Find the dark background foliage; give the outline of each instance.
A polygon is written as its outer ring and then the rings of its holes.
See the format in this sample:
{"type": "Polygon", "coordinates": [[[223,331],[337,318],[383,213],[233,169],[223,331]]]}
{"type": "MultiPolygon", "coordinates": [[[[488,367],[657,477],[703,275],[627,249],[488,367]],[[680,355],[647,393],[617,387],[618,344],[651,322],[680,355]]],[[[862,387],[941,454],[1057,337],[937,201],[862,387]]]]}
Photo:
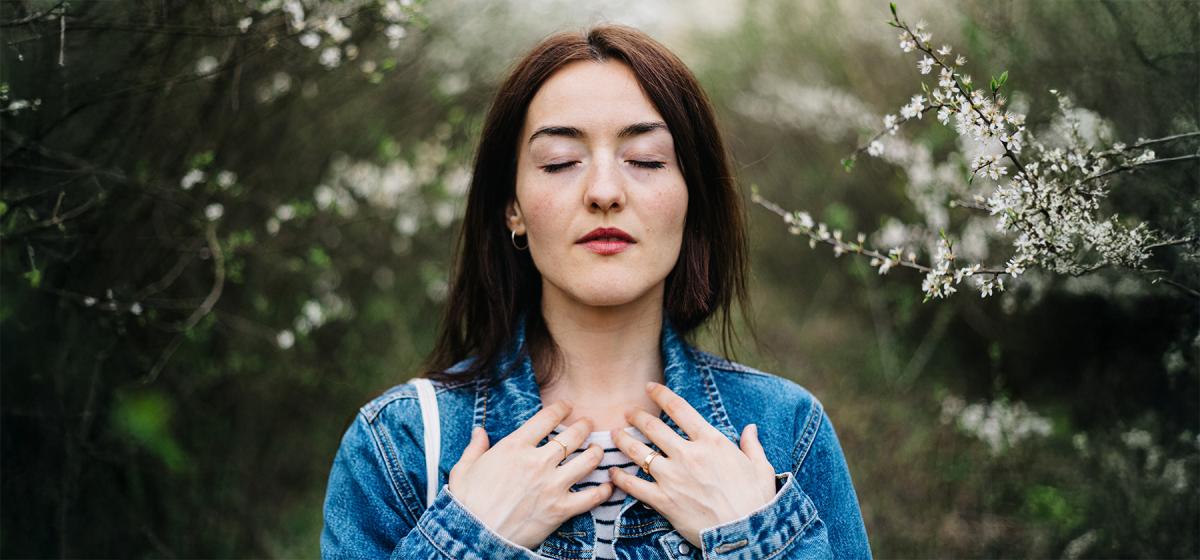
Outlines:
{"type": "MultiPolygon", "coordinates": [[[[837,162],[920,88],[913,58],[898,51],[885,4],[764,1],[609,5],[584,9],[569,3],[375,2],[302,3],[308,28],[299,30],[280,2],[71,2],[6,0],[0,4],[0,79],[5,85],[0,173],[0,476],[0,557],[316,556],[325,480],[339,439],[359,405],[412,375],[432,343],[469,165],[483,112],[504,70],[542,35],[599,21],[631,22],[659,38],[691,65],[717,104],[745,186],[848,231],[875,231],[892,218],[921,222],[905,191],[906,171],[879,160],[864,160],[847,175],[837,162]],[[324,11],[341,19],[351,38],[307,37],[324,11]],[[804,100],[849,97],[861,105],[861,121],[804,100]],[[763,120],[745,108],[765,97],[778,118],[763,120]],[[785,83],[798,98],[770,98],[766,83],[785,83]]],[[[809,247],[760,206],[750,205],[753,309],[762,344],[739,349],[739,360],[799,381],[823,400],[840,431],[876,556],[1197,556],[1200,521],[1200,442],[1197,299],[1145,276],[1109,271],[1074,279],[1035,273],[1001,296],[981,300],[972,292],[922,304],[918,274],[899,269],[882,278],[864,262],[809,247]],[[994,450],[953,416],[952,402],[1027,406],[1053,429],[994,450]]],[[[977,82],[1008,69],[1010,87],[1027,95],[1031,130],[1054,116],[1053,87],[1109,122],[1118,141],[1157,137],[1200,129],[1200,17],[1189,1],[905,2],[902,17],[927,20],[935,38],[967,54],[977,82]]],[[[1197,166],[1192,162],[1121,177],[1109,200],[1119,213],[1181,236],[1198,234],[1197,166]]],[[[1154,262],[1182,285],[1200,286],[1193,246],[1156,253],[1154,262]]],[[[939,157],[956,149],[952,132],[928,121],[901,132],[939,157]]],[[[1183,156],[1198,149],[1194,141],[1159,152],[1183,156]]]]}

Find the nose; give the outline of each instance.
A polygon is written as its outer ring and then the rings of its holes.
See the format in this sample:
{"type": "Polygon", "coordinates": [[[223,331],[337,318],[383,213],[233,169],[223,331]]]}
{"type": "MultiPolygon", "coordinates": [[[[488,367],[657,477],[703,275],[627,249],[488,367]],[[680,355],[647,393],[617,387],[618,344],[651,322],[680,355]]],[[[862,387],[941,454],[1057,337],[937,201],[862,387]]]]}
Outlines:
{"type": "Polygon", "coordinates": [[[591,172],[587,178],[587,187],[584,194],[585,198],[584,202],[589,210],[604,212],[619,210],[625,206],[625,185],[624,180],[618,168],[619,163],[612,158],[591,167],[591,172]]]}

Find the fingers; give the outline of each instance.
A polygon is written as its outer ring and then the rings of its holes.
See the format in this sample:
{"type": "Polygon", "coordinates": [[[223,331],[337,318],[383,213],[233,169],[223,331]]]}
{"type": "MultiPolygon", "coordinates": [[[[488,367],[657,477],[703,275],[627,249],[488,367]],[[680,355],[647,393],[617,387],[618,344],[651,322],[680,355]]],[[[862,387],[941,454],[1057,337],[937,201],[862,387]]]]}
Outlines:
{"type": "Polygon", "coordinates": [[[571,516],[577,515],[581,513],[589,511],[609,499],[613,492],[613,486],[610,482],[575,492],[568,492],[562,500],[565,509],[571,512],[571,516]]]}
{"type": "Polygon", "coordinates": [[[470,439],[459,461],[468,464],[472,463],[480,456],[489,449],[490,445],[488,434],[485,429],[479,426],[475,426],[472,430],[470,439]]]}
{"type": "MultiPolygon", "coordinates": [[[[644,480],[615,467],[609,467],[609,473],[614,485],[639,500],[649,505],[657,511],[662,512],[665,501],[665,496],[657,484],[644,480]]],[[[654,460],[656,465],[652,465],[652,470],[662,458],[654,460]]]]}
{"type": "Polygon", "coordinates": [[[603,446],[593,445],[564,463],[554,471],[562,488],[568,489],[576,483],[594,471],[603,460],[604,454],[603,446]]]}
{"type": "Polygon", "coordinates": [[[535,446],[569,415],[572,405],[569,400],[561,400],[539,411],[507,437],[529,446],[535,446]]]}
{"type": "MultiPolygon", "coordinates": [[[[641,467],[643,459],[654,450],[631,436],[622,429],[612,430],[614,442],[618,448],[641,467]]],[[[658,457],[651,466],[651,476],[655,469],[662,466],[666,457],[658,457]]]]}
{"type": "Polygon", "coordinates": [[[489,449],[490,445],[488,435],[485,429],[476,425],[472,430],[469,442],[459,460],[454,466],[449,474],[449,480],[456,480],[465,469],[469,469],[472,464],[489,449]]]}
{"type": "Polygon", "coordinates": [[[743,429],[740,447],[742,451],[751,461],[763,484],[763,490],[765,497],[774,495],[775,485],[774,481],[775,469],[767,457],[758,436],[758,428],[756,424],[749,424],[743,429]]]}
{"type": "Polygon", "coordinates": [[[651,382],[647,383],[647,391],[649,395],[676,424],[694,441],[705,438],[719,432],[708,423],[701,414],[694,409],[687,401],[662,384],[651,382]]]}
{"type": "MultiPolygon", "coordinates": [[[[566,446],[565,451],[567,456],[577,450],[583,443],[591,431],[593,424],[589,418],[583,418],[573,424],[553,437],[566,446]]],[[[556,463],[566,460],[563,447],[552,441],[548,441],[540,447],[544,448],[548,448],[554,452],[553,455],[558,459],[556,463]]]]}
{"type": "Polygon", "coordinates": [[[626,418],[632,425],[636,427],[649,439],[668,455],[674,455],[681,452],[686,441],[659,418],[652,415],[641,409],[633,409],[626,412],[626,418]]]}
{"type": "Polygon", "coordinates": [[[740,447],[744,454],[757,464],[769,463],[764,450],[758,438],[757,424],[748,424],[743,430],[741,438],[740,447]]]}

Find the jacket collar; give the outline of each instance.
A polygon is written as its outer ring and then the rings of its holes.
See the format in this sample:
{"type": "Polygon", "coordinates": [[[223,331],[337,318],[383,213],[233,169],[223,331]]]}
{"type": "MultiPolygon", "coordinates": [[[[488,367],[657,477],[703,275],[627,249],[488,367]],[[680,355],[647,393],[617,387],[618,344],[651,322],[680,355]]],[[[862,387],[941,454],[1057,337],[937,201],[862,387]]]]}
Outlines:
{"type": "MultiPolygon", "coordinates": [[[[484,426],[493,444],[522,425],[544,407],[535,376],[531,357],[524,351],[525,337],[525,317],[523,313],[517,320],[514,337],[505,353],[497,362],[496,376],[491,379],[481,377],[476,393],[474,426],[484,426]]],[[[708,366],[695,359],[696,348],[691,347],[677,332],[664,312],[660,339],[665,385],[678,395],[682,397],[714,427],[735,443],[739,443],[739,436],[732,426],[708,366]]],[[[663,411],[659,418],[682,437],[687,438],[686,433],[663,411]]]]}

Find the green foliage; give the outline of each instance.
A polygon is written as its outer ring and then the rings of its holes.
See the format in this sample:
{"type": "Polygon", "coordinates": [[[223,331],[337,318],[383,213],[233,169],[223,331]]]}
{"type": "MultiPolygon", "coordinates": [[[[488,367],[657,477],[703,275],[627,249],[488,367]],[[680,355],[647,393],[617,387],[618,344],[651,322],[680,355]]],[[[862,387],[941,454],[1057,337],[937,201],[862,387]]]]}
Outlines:
{"type": "MultiPolygon", "coordinates": [[[[3,358],[4,500],[2,557],[316,557],[322,498],[334,450],[359,405],[411,376],[434,342],[459,214],[440,226],[434,210],[444,204],[462,210],[460,169],[470,170],[484,114],[506,66],[547,32],[595,23],[573,14],[521,16],[522,5],[474,10],[437,2],[413,2],[406,37],[392,50],[372,8],[352,19],[357,58],[331,69],[287,32],[283,15],[257,16],[249,33],[228,26],[248,9],[243,2],[183,3],[170,11],[171,29],[221,29],[215,34],[88,28],[108,21],[143,22],[145,5],[105,1],[70,13],[61,68],[58,19],[5,27],[26,60],[7,50],[0,68],[0,92],[60,108],[54,124],[5,114],[4,188],[0,193],[0,354],[3,358]],[[198,57],[239,57],[228,72],[194,80],[198,57]],[[192,168],[205,171],[205,186],[184,191],[179,181],[192,168]],[[41,227],[57,206],[84,211],[52,227],[41,227]],[[440,86],[452,74],[470,85],[460,94],[446,94],[440,86]],[[217,184],[222,170],[237,173],[232,186],[217,184]],[[203,213],[213,203],[224,209],[215,222],[203,213]]],[[[739,350],[741,360],[799,381],[826,403],[842,439],[877,557],[1056,557],[1090,534],[1085,556],[1197,556],[1195,478],[1180,492],[1166,465],[1197,473],[1196,322],[1190,300],[1150,292],[1122,295],[1115,277],[1088,291],[1054,280],[1019,290],[1006,300],[919,306],[911,269],[880,276],[864,259],[809,249],[757,205],[749,205],[753,298],[765,349],[739,350]],[[1020,401],[1054,418],[1053,436],[1026,441],[1002,454],[938,416],[941,402],[953,398],[1020,401]],[[1121,439],[1134,425],[1152,434],[1153,447],[1132,449],[1121,439]],[[1072,446],[1076,434],[1087,436],[1087,452],[1072,446]]],[[[806,95],[833,92],[883,115],[914,87],[912,63],[894,48],[895,29],[842,3],[767,2],[738,15],[728,27],[686,28],[673,43],[710,93],[737,158],[739,179],[767,196],[821,210],[822,220],[853,238],[859,225],[911,214],[903,174],[883,160],[842,156],[855,138],[809,128],[821,118],[757,120],[746,112],[761,82],[807,83],[806,95]]],[[[903,6],[982,69],[1008,68],[989,85],[1005,88],[1009,71],[1021,77],[1035,119],[1053,85],[1078,94],[1079,104],[1111,117],[1124,136],[1150,135],[1175,122],[1194,123],[1194,63],[1186,40],[1197,18],[1179,2],[1154,7],[1025,1],[997,6],[982,2],[903,6]],[[1078,72],[1080,59],[1114,71],[1078,72]]],[[[1137,215],[1189,222],[1178,201],[1192,195],[1187,175],[1165,171],[1113,196],[1134,199],[1137,215]]],[[[954,148],[954,138],[932,130],[913,134],[935,151],[954,148]]],[[[24,3],[4,3],[0,21],[21,19],[24,3]]],[[[953,209],[948,230],[964,219],[953,209]]]]}
{"type": "Polygon", "coordinates": [[[170,424],[174,413],[172,400],[167,396],[158,392],[144,392],[132,394],[119,393],[115,396],[114,411],[111,421],[114,431],[127,437],[135,444],[145,449],[157,457],[172,471],[177,471],[186,467],[188,459],[170,432],[170,424]]]}

